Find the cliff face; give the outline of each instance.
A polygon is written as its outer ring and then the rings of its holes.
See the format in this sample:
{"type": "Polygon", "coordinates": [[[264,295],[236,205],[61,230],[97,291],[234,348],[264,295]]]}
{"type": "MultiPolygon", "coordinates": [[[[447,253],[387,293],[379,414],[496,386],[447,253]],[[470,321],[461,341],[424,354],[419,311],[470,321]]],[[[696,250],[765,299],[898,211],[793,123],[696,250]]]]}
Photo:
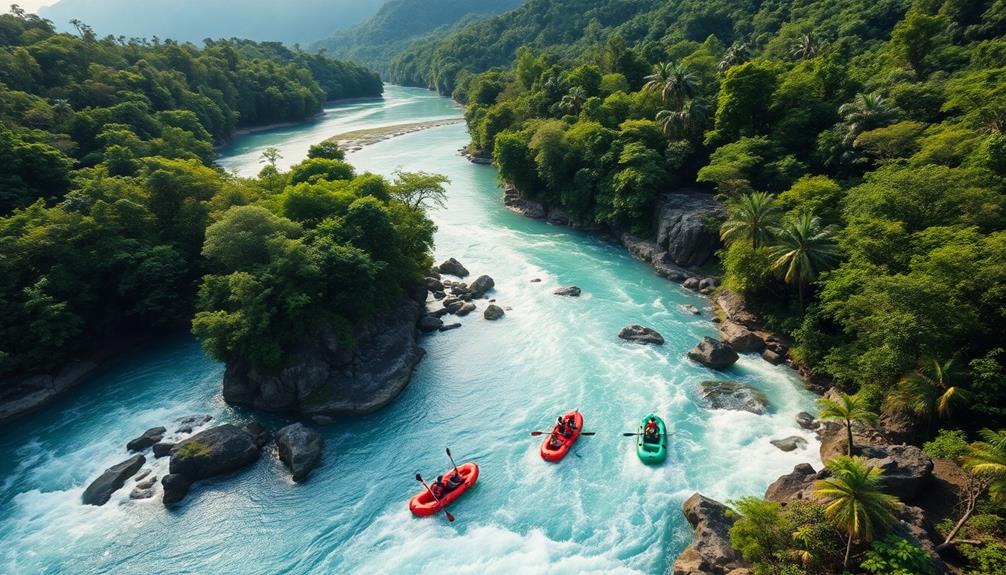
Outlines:
{"type": "Polygon", "coordinates": [[[346,345],[331,327],[322,327],[304,341],[294,353],[287,367],[278,373],[263,373],[241,362],[228,363],[223,382],[223,395],[227,402],[268,411],[295,412],[308,415],[338,415],[370,413],[390,403],[408,385],[414,368],[425,353],[417,344],[416,323],[423,311],[426,292],[425,287],[409,297],[403,297],[396,305],[355,327],[353,331],[353,345],[346,345]]]}

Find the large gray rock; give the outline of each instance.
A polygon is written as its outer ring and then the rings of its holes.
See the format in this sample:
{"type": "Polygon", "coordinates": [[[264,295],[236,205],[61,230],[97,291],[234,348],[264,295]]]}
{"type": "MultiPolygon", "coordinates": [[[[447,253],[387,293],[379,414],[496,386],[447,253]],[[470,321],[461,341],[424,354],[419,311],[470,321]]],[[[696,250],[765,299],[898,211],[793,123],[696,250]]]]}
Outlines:
{"type": "Polygon", "coordinates": [[[728,345],[716,339],[706,336],[697,346],[688,352],[688,357],[694,361],[716,370],[723,370],[728,368],[734,364],[739,358],[737,352],[728,345]]]}
{"type": "Polygon", "coordinates": [[[740,383],[728,381],[705,381],[700,384],[700,392],[703,404],[710,409],[720,409],[744,411],[760,415],[768,412],[768,400],[764,393],[754,387],[740,383]]]}
{"type": "Polygon", "coordinates": [[[883,482],[886,492],[899,497],[902,501],[910,502],[927,486],[932,476],[933,464],[932,460],[917,447],[909,445],[869,445],[857,448],[858,454],[866,458],[869,466],[880,468],[883,472],[883,482]]]}
{"type": "Polygon", "coordinates": [[[483,315],[485,319],[493,321],[497,320],[503,317],[505,314],[504,310],[496,304],[490,304],[485,310],[483,315]]]}
{"type": "Polygon", "coordinates": [[[293,350],[287,366],[278,372],[261,371],[241,362],[229,362],[224,377],[223,398],[230,403],[271,411],[289,411],[312,415],[351,415],[371,413],[393,401],[407,386],[416,365],[425,353],[417,344],[416,324],[422,314],[426,295],[424,290],[403,299],[386,311],[353,327],[352,343],[346,343],[345,334],[332,325],[325,325],[315,331],[293,350]]]}
{"type": "Polygon", "coordinates": [[[459,261],[452,257],[447,260],[438,266],[440,273],[451,275],[462,278],[468,276],[469,272],[459,261]]]}
{"type": "Polygon", "coordinates": [[[710,195],[698,192],[685,193],[677,192],[663,194],[658,201],[656,213],[657,244],[669,254],[678,265],[689,267],[702,266],[720,247],[719,226],[725,215],[725,210],[722,204],[710,195]]]}
{"type": "Polygon", "coordinates": [[[696,493],[683,503],[683,511],[688,521],[694,528],[693,541],[675,560],[670,571],[671,575],[725,575],[731,571],[745,566],[740,554],[731,548],[729,540],[729,531],[737,517],[725,505],[696,493]]]}
{"type": "Polygon", "coordinates": [[[554,296],[555,295],[573,297],[577,297],[581,295],[581,289],[576,286],[568,286],[559,288],[553,291],[554,296]]]}
{"type": "Polygon", "coordinates": [[[825,478],[827,473],[817,473],[812,466],[806,463],[802,463],[795,466],[791,473],[781,476],[772,483],[765,492],[764,499],[780,503],[785,503],[798,500],[808,500],[812,498],[814,481],[825,478]]]}
{"type": "Polygon", "coordinates": [[[487,275],[482,275],[472,282],[472,284],[467,288],[474,298],[479,298],[486,294],[485,293],[494,288],[494,279],[487,275]]]}
{"type": "Polygon", "coordinates": [[[739,324],[727,320],[720,323],[719,331],[721,340],[726,343],[738,353],[760,352],[765,348],[765,343],[758,335],[739,324]]]}
{"type": "Polygon", "coordinates": [[[147,430],[140,436],[131,440],[127,444],[127,450],[134,452],[143,450],[161,441],[166,431],[166,427],[155,427],[147,430]]]}
{"type": "Polygon", "coordinates": [[[416,326],[424,333],[429,333],[437,330],[443,325],[443,321],[439,318],[429,314],[428,314],[421,317],[416,326]]]}
{"type": "Polygon", "coordinates": [[[631,342],[645,344],[661,345],[665,342],[661,334],[651,328],[638,325],[632,325],[622,329],[618,335],[619,338],[631,342]]]}
{"type": "Polygon", "coordinates": [[[293,480],[297,482],[304,480],[316,466],[320,460],[324,443],[323,435],[306,427],[299,423],[295,423],[279,430],[276,435],[276,441],[279,457],[291,471],[293,480]]]}
{"type": "Polygon", "coordinates": [[[163,493],[162,500],[164,505],[171,505],[179,502],[184,499],[188,493],[193,481],[186,476],[181,474],[168,474],[162,478],[162,482],[163,493]]]}
{"type": "Polygon", "coordinates": [[[106,470],[86,488],[82,495],[82,503],[89,505],[100,506],[106,504],[112,494],[124,485],[125,481],[137,473],[144,464],[146,460],[144,456],[138,454],[106,470]]]}
{"type": "Polygon", "coordinates": [[[454,313],[458,316],[466,316],[472,312],[476,310],[476,305],[470,302],[464,302],[463,305],[454,313]]]}
{"type": "Polygon", "coordinates": [[[799,436],[790,436],[782,439],[776,439],[769,441],[772,445],[785,452],[790,452],[798,449],[807,447],[808,443],[807,440],[799,436]]]}
{"type": "Polygon", "coordinates": [[[181,474],[193,481],[204,479],[235,471],[252,463],[259,458],[260,450],[254,436],[244,429],[231,424],[224,424],[198,433],[179,443],[172,449],[169,470],[171,474],[181,474]]]}

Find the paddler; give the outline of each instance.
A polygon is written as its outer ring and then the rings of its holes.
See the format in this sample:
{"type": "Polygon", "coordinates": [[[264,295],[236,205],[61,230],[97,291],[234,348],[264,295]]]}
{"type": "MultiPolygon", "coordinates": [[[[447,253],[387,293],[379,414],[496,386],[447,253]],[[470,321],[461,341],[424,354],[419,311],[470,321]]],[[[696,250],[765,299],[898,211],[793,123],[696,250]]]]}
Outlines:
{"type": "Polygon", "coordinates": [[[654,417],[650,416],[644,428],[644,441],[648,443],[659,443],[659,427],[654,417]]]}

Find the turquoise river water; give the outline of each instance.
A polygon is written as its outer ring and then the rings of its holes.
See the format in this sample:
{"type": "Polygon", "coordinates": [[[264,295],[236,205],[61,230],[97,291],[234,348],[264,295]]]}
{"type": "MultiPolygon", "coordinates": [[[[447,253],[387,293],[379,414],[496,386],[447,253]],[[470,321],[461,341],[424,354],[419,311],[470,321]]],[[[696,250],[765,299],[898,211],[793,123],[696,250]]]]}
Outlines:
{"type": "MultiPolygon", "coordinates": [[[[220,396],[221,365],[207,357],[190,337],[160,342],[117,362],[77,392],[43,412],[12,424],[0,437],[0,573],[182,573],[205,574],[292,573],[662,573],[692,536],[679,504],[696,490],[722,500],[762,492],[771,481],[800,462],[819,463],[813,436],[795,426],[794,415],[814,405],[791,371],[746,355],[726,373],[715,373],[689,361],[684,353],[704,335],[715,335],[707,300],[662,279],[619,247],[592,235],[523,218],[503,208],[494,168],[471,164],[456,153],[467,141],[464,125],[452,125],[392,138],[348,155],[358,170],[387,174],[398,168],[439,172],[451,177],[447,208],[430,214],[437,224],[436,258],[457,257],[475,274],[487,273],[496,279],[495,299],[510,310],[502,321],[488,322],[478,312],[462,319],[463,328],[423,338],[428,353],[402,397],[376,415],[342,420],[323,429],[326,441],[322,463],[305,483],[295,485],[273,455],[234,475],[198,484],[180,507],[166,510],[159,500],[129,501],[130,482],[103,507],[81,506],[79,497],[91,478],[126,457],[124,443],[149,427],[172,424],[179,416],[208,412],[218,421],[246,422],[257,415],[227,406],[220,396]],[[482,471],[478,485],[451,508],[458,521],[412,518],[406,501],[417,490],[416,471],[432,476],[447,469],[446,445],[459,461],[476,460],[482,471]],[[579,407],[595,436],[581,438],[571,455],[558,465],[543,462],[528,431],[547,428],[557,413],[579,407]],[[700,381],[723,378],[752,384],[765,391],[773,407],[770,414],[706,410],[696,400],[700,381]],[[637,461],[633,440],[620,436],[651,410],[663,415],[674,435],[666,464],[651,468],[637,461]],[[633,322],[651,326],[666,336],[664,347],[623,344],[615,334],[633,322]],[[784,454],[768,442],[791,434],[807,437],[810,447],[784,454]],[[572,283],[584,289],[581,298],[556,297],[551,290],[572,283]],[[683,303],[704,309],[700,318],[680,310],[683,303]]],[[[333,105],[316,122],[242,137],[222,152],[222,167],[254,175],[262,147],[279,147],[286,164],[302,160],[310,143],[350,130],[460,115],[453,102],[421,90],[389,87],[384,99],[333,105]]],[[[284,417],[257,416],[272,427],[284,424],[284,417]]],[[[155,472],[163,476],[167,461],[156,461],[155,472]]]]}

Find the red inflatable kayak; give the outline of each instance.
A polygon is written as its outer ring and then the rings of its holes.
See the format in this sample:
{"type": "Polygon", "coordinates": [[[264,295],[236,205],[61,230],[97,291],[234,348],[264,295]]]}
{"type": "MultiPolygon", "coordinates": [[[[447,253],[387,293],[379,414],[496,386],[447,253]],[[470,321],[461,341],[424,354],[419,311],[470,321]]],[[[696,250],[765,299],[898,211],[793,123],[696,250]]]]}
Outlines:
{"type": "Polygon", "coordinates": [[[580,435],[583,425],[583,416],[577,411],[572,411],[563,415],[563,420],[566,422],[571,415],[576,429],[567,437],[557,434],[557,426],[554,426],[552,432],[541,445],[540,453],[542,458],[547,461],[553,462],[557,462],[563,459],[569,451],[580,435]],[[549,445],[553,436],[558,436],[562,443],[558,447],[554,448],[549,445]]]}
{"type": "MultiPolygon", "coordinates": [[[[440,512],[457,499],[476,483],[479,475],[479,468],[473,461],[458,466],[458,471],[464,480],[461,485],[439,498],[439,503],[426,488],[409,500],[409,507],[412,513],[417,516],[429,516],[440,512]]],[[[445,480],[454,474],[453,468],[442,474],[445,480]]]]}

